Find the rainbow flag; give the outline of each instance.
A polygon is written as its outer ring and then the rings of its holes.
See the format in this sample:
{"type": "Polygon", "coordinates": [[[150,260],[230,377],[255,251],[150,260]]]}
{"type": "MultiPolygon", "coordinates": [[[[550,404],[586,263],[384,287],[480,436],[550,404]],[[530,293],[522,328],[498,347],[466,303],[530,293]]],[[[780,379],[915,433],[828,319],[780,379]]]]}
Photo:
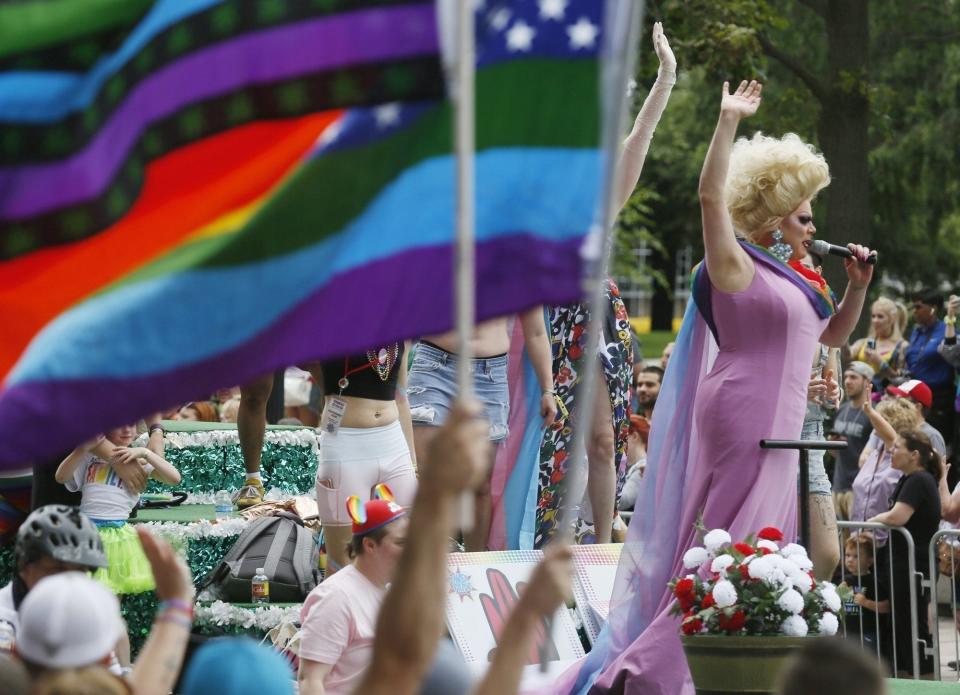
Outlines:
{"type": "MultiPolygon", "coordinates": [[[[55,452],[105,428],[298,361],[335,356],[397,339],[446,330],[453,324],[452,283],[455,165],[451,142],[452,104],[440,92],[436,11],[432,2],[256,1],[176,0],[158,3],[127,28],[119,45],[80,74],[19,68],[0,75],[0,121],[44,142],[64,132],[72,148],[33,163],[32,147],[0,169],[0,222],[6,259],[0,266],[0,311],[11,334],[0,349],[0,465],[9,466],[55,452]],[[215,29],[223,33],[201,47],[198,42],[215,29]],[[340,115],[330,109],[369,103],[340,115]]],[[[596,216],[602,183],[601,48],[615,34],[604,27],[612,2],[483,1],[478,6],[477,87],[477,306],[479,319],[579,298],[580,247],[596,216]]],[[[121,2],[82,0],[90,6],[120,7],[121,2]]]]}

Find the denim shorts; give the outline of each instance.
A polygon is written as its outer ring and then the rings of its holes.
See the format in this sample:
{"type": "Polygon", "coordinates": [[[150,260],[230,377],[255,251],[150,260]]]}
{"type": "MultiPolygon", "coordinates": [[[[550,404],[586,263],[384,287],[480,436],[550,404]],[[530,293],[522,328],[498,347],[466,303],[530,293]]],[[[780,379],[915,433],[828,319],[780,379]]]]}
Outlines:
{"type": "MultiPolygon", "coordinates": [[[[824,465],[824,450],[808,450],[809,470],[809,494],[816,495],[832,495],[832,487],[824,465]]],[[[824,440],[823,420],[805,420],[801,436],[801,440],[824,440]]]]}
{"type": "MultiPolygon", "coordinates": [[[[420,342],[417,346],[409,373],[407,390],[413,426],[438,426],[446,422],[451,406],[459,391],[457,380],[457,356],[428,344],[420,342]]],[[[500,442],[508,435],[509,392],[507,380],[507,355],[497,357],[472,360],[471,372],[474,378],[475,397],[481,402],[490,425],[490,441],[500,442]]]]}

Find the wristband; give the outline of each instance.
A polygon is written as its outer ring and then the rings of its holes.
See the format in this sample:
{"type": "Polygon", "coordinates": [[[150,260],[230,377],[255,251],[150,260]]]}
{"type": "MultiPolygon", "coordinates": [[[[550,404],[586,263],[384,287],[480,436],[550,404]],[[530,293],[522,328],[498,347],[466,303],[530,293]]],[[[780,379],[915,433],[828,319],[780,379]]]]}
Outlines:
{"type": "Polygon", "coordinates": [[[165,430],[160,423],[152,423],[148,428],[148,436],[153,434],[155,431],[159,431],[163,434],[165,434],[165,430]]]}
{"type": "Polygon", "coordinates": [[[193,620],[178,612],[174,612],[166,611],[166,612],[159,614],[155,620],[155,623],[167,622],[176,624],[181,626],[188,630],[192,630],[193,620]]]}
{"type": "Polygon", "coordinates": [[[187,615],[192,618],[194,613],[194,607],[192,603],[183,600],[175,599],[160,601],[158,608],[160,612],[169,611],[178,611],[187,615]]]}
{"type": "Polygon", "coordinates": [[[556,391],[555,391],[551,389],[545,389],[542,391],[542,395],[550,395],[557,396],[556,391]]]}
{"type": "Polygon", "coordinates": [[[946,325],[953,326],[956,324],[956,317],[954,316],[948,316],[943,319],[943,320],[946,325]]]}

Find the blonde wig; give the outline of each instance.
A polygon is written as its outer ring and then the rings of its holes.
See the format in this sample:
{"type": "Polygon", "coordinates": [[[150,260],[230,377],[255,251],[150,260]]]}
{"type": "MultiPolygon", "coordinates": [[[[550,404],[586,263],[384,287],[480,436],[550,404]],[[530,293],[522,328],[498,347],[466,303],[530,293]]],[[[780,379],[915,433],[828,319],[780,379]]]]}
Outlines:
{"type": "Polygon", "coordinates": [[[829,168],[823,156],[792,132],[779,139],[757,132],[751,139],[741,138],[735,142],[731,152],[725,191],[725,201],[738,235],[756,243],[763,234],[777,228],[782,220],[806,200],[811,199],[830,182],[829,168]]]}
{"type": "Polygon", "coordinates": [[[882,401],[877,405],[876,410],[890,425],[898,433],[915,429],[921,424],[921,416],[916,406],[908,398],[897,398],[882,401]]]}

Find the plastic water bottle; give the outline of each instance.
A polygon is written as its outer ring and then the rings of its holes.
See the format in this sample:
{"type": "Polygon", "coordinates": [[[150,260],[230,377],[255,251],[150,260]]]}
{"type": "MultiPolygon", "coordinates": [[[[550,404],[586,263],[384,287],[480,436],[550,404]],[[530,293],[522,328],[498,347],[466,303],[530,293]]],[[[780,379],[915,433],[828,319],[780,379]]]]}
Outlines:
{"type": "Polygon", "coordinates": [[[269,581],[264,571],[264,568],[257,568],[254,576],[251,581],[251,599],[253,604],[265,604],[270,602],[269,589],[269,581]]]}
{"type": "Polygon", "coordinates": [[[214,498],[215,512],[217,517],[226,517],[231,515],[233,511],[233,504],[229,494],[226,490],[221,490],[216,493],[214,498]]]}

